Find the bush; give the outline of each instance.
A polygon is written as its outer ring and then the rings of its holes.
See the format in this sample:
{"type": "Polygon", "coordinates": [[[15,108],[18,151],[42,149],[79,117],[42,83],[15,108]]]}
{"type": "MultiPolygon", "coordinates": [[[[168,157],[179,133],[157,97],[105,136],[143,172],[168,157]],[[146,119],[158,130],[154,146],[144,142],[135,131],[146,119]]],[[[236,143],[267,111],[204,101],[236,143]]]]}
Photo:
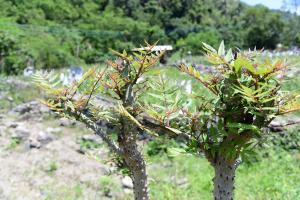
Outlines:
{"type": "Polygon", "coordinates": [[[167,138],[163,137],[159,138],[156,138],[148,143],[146,152],[148,156],[155,156],[161,154],[167,153],[168,149],[174,147],[178,147],[179,145],[175,140],[171,140],[167,138]]]}
{"type": "Polygon", "coordinates": [[[177,45],[178,48],[184,48],[186,52],[187,51],[191,51],[194,54],[198,54],[202,52],[202,42],[208,43],[212,45],[213,47],[217,47],[221,37],[220,34],[215,30],[208,30],[210,31],[195,33],[191,33],[184,39],[182,39],[178,40],[177,45]]]}
{"type": "Polygon", "coordinates": [[[272,133],[271,142],[274,145],[287,151],[292,152],[300,152],[300,133],[299,135],[300,130],[300,126],[290,127],[287,131],[276,133],[272,133]]]}

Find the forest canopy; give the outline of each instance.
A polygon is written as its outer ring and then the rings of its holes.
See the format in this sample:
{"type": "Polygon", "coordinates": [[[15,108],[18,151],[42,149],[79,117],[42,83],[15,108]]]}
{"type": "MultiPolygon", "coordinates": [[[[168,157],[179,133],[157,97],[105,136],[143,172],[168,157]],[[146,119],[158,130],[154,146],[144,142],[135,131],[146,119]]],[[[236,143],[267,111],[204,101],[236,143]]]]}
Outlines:
{"type": "Polygon", "coordinates": [[[170,0],[166,1],[148,0],[46,0],[42,1],[36,0],[0,0],[0,66],[1,73],[12,74],[18,73],[28,66],[33,65],[37,68],[58,68],[72,65],[89,64],[101,62],[108,57],[110,48],[117,50],[128,49],[138,46],[146,41],[151,42],[159,40],[161,44],[171,44],[178,50],[179,48],[191,51],[194,54],[198,54],[201,48],[197,45],[207,41],[215,47],[222,40],[230,46],[241,48],[260,48],[273,49],[280,43],[285,47],[300,46],[300,33],[298,33],[300,21],[300,17],[292,13],[276,10],[271,10],[263,6],[250,6],[238,0],[170,0]]]}

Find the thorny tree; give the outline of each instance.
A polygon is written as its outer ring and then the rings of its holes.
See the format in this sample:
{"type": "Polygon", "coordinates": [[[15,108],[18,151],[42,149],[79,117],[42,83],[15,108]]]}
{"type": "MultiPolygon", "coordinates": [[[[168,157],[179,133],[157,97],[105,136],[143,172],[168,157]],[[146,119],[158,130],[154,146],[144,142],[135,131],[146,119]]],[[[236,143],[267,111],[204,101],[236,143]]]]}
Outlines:
{"type": "Polygon", "coordinates": [[[79,121],[83,122],[87,127],[91,129],[105,141],[112,151],[118,155],[123,161],[125,165],[130,171],[134,187],[134,195],[136,200],[149,200],[146,166],[143,156],[138,147],[137,140],[138,134],[142,131],[151,132],[138,122],[137,117],[143,110],[139,103],[139,96],[147,87],[147,77],[142,76],[157,63],[163,52],[153,53],[151,49],[155,46],[147,44],[145,49],[129,56],[125,50],[123,53],[113,52],[120,58],[115,61],[108,61],[105,69],[99,69],[93,68],[84,74],[83,78],[69,87],[60,87],[57,83],[56,78],[51,75],[36,74],[33,79],[38,85],[50,94],[50,98],[45,103],[54,111],[62,115],[74,118],[79,121]],[[105,95],[113,99],[116,105],[109,107],[105,107],[96,103],[100,95],[105,95]],[[113,126],[118,139],[116,143],[110,136],[109,129],[103,129],[99,124],[100,121],[105,121],[113,126]]]}
{"type": "MultiPolygon", "coordinates": [[[[183,65],[180,66],[180,69],[197,80],[203,88],[209,91],[210,95],[203,96],[203,90],[199,92],[195,90],[190,94],[189,101],[177,114],[173,113],[170,118],[157,112],[151,115],[165,124],[182,131],[182,133],[188,141],[188,152],[204,153],[206,157],[215,170],[215,177],[213,178],[214,188],[213,194],[215,200],[229,200],[233,199],[235,171],[240,163],[240,155],[252,149],[268,135],[266,129],[270,123],[276,116],[295,111],[300,109],[300,104],[297,100],[297,96],[281,90],[281,79],[283,72],[286,68],[285,62],[278,60],[270,60],[262,58],[257,51],[238,52],[234,55],[230,48],[226,53],[223,41],[217,51],[207,44],[203,44],[207,59],[214,71],[211,73],[202,73],[194,68],[183,65]]],[[[168,113],[166,109],[164,113],[168,113]]]]}
{"type": "Polygon", "coordinates": [[[249,148],[254,148],[261,139],[267,135],[266,129],[270,123],[276,116],[295,111],[300,109],[300,104],[297,100],[297,96],[281,90],[282,81],[280,80],[283,72],[286,68],[286,63],[281,60],[270,60],[260,57],[257,51],[238,52],[234,55],[230,48],[226,53],[223,41],[218,50],[219,51],[204,43],[204,48],[208,62],[214,67],[215,72],[205,77],[198,71],[193,68],[182,65],[181,70],[192,76],[211,92],[212,98],[203,103],[199,104],[198,108],[196,112],[190,112],[186,110],[185,115],[189,120],[188,128],[189,126],[190,145],[198,151],[204,152],[206,157],[215,169],[214,186],[214,199],[219,200],[229,200],[233,199],[235,171],[238,166],[240,154],[249,148]]]}

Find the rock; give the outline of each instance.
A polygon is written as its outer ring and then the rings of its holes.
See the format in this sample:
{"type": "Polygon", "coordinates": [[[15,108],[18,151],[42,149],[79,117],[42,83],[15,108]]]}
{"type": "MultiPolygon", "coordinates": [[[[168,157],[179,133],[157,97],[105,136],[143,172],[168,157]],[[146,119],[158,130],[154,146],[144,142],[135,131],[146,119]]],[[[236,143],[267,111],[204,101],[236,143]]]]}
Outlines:
{"type": "Polygon", "coordinates": [[[123,187],[131,189],[133,188],[133,184],[132,179],[128,176],[124,176],[126,177],[122,178],[121,182],[122,182],[123,187]]]}
{"type": "Polygon", "coordinates": [[[76,121],[68,119],[69,118],[60,118],[59,121],[59,125],[62,126],[71,126],[76,124],[76,121]]]}
{"type": "Polygon", "coordinates": [[[273,132],[283,132],[285,129],[283,127],[277,126],[279,127],[275,126],[270,126],[270,130],[273,132]]]}
{"type": "Polygon", "coordinates": [[[23,115],[27,113],[29,113],[33,115],[34,116],[42,114],[50,111],[48,107],[44,105],[37,101],[29,101],[31,102],[24,103],[19,105],[10,111],[10,113],[15,114],[23,115]]]}
{"type": "Polygon", "coordinates": [[[3,136],[4,134],[5,127],[1,127],[0,125],[0,136],[3,136]]]}
{"type": "Polygon", "coordinates": [[[30,133],[29,130],[23,127],[17,127],[19,128],[15,129],[11,136],[11,138],[20,140],[24,141],[25,140],[29,137],[30,133]]]}
{"type": "Polygon", "coordinates": [[[15,100],[10,96],[9,97],[8,95],[7,100],[11,102],[15,100]]]}
{"type": "Polygon", "coordinates": [[[91,173],[87,173],[80,175],[79,180],[81,183],[97,183],[99,179],[99,177],[93,173],[89,172],[91,173]]]}
{"type": "Polygon", "coordinates": [[[6,81],[7,84],[14,87],[15,88],[20,89],[24,89],[28,87],[30,87],[31,83],[30,85],[30,82],[27,82],[20,79],[17,79],[13,77],[8,77],[8,79],[6,81]]]}
{"type": "Polygon", "coordinates": [[[52,134],[41,131],[37,134],[36,140],[37,138],[37,141],[42,142],[40,143],[46,144],[54,140],[54,136],[52,134]]]}
{"type": "Polygon", "coordinates": [[[62,130],[62,129],[58,127],[56,128],[54,128],[48,127],[46,130],[47,133],[52,134],[56,134],[61,132],[62,130]]]}
{"type": "Polygon", "coordinates": [[[84,135],[80,138],[84,141],[87,141],[92,142],[97,144],[101,144],[102,141],[100,137],[94,134],[90,134],[88,135],[84,135]]]}
{"type": "Polygon", "coordinates": [[[53,141],[54,140],[54,136],[52,134],[45,132],[41,131],[37,133],[31,135],[29,139],[29,147],[32,148],[41,148],[43,144],[44,145],[47,144],[53,141]]]}
{"type": "Polygon", "coordinates": [[[169,178],[165,180],[172,183],[173,183],[181,187],[185,187],[188,186],[188,179],[185,177],[172,176],[169,178]]]}
{"type": "Polygon", "coordinates": [[[123,190],[125,194],[132,194],[133,193],[132,189],[124,188],[123,190]]]}
{"type": "Polygon", "coordinates": [[[177,185],[182,187],[186,187],[188,184],[188,180],[185,176],[184,178],[177,179],[176,182],[177,185]]]}
{"type": "Polygon", "coordinates": [[[40,143],[37,139],[33,138],[30,138],[29,141],[29,147],[32,148],[39,148],[37,149],[41,148],[42,145],[41,142],[40,143]]]}
{"type": "Polygon", "coordinates": [[[300,124],[300,118],[298,117],[296,118],[290,118],[287,120],[287,124],[292,125],[296,124],[300,124]]]}
{"type": "Polygon", "coordinates": [[[16,122],[10,122],[8,126],[10,128],[16,128],[19,124],[16,122]]]}
{"type": "Polygon", "coordinates": [[[284,131],[287,126],[291,125],[300,124],[300,118],[289,118],[287,121],[282,119],[281,120],[279,119],[275,121],[276,120],[272,121],[269,125],[269,127],[272,132],[280,132],[284,131]]]}
{"type": "Polygon", "coordinates": [[[33,105],[35,108],[37,103],[34,101],[35,102],[30,102],[18,105],[18,106],[13,109],[12,108],[12,112],[19,113],[19,114],[23,114],[27,112],[29,112],[33,109],[33,105]]]}
{"type": "Polygon", "coordinates": [[[275,127],[281,126],[281,123],[277,121],[273,120],[270,124],[270,126],[275,127]]]}

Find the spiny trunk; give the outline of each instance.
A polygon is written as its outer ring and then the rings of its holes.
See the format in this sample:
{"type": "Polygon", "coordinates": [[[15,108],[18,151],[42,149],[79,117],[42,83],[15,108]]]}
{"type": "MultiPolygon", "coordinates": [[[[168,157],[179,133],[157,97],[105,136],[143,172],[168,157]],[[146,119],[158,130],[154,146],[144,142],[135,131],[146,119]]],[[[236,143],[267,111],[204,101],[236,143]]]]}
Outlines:
{"type": "Polygon", "coordinates": [[[123,125],[123,129],[119,136],[119,141],[120,147],[123,151],[123,158],[125,162],[131,173],[132,181],[133,179],[133,184],[134,196],[135,200],[149,200],[148,187],[147,179],[146,164],[142,155],[138,148],[136,141],[136,132],[137,130],[135,126],[131,125],[127,122],[128,123],[124,122],[123,125]]]}
{"type": "Polygon", "coordinates": [[[218,157],[213,164],[213,166],[215,170],[215,176],[213,180],[214,184],[214,190],[213,192],[214,196],[214,200],[233,200],[234,185],[235,171],[238,164],[238,161],[230,162],[225,159],[222,157],[218,157]]]}

